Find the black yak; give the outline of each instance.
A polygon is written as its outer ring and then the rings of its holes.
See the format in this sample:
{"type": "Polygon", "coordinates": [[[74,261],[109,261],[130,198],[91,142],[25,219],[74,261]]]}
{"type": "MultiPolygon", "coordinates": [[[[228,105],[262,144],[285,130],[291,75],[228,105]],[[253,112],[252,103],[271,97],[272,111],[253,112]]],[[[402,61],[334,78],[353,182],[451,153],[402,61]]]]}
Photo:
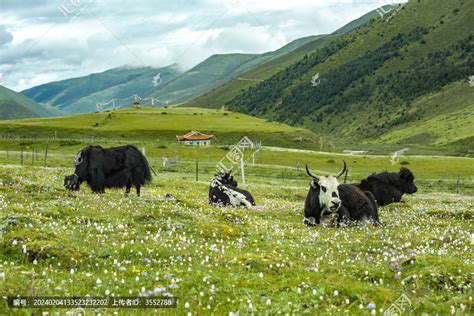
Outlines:
{"type": "Polygon", "coordinates": [[[412,194],[417,192],[417,188],[414,182],[415,177],[411,171],[407,168],[401,168],[398,173],[383,172],[378,174],[374,174],[363,180],[359,184],[355,184],[362,190],[372,192],[379,206],[383,206],[395,202],[400,202],[403,194],[412,194]]]}
{"type": "Polygon", "coordinates": [[[219,172],[211,181],[209,191],[209,204],[221,205],[228,206],[226,205],[236,206],[240,206],[251,207],[256,205],[255,201],[251,194],[247,191],[239,188],[237,188],[237,182],[231,174],[231,171],[227,172],[219,172]]]}
{"type": "Polygon", "coordinates": [[[354,185],[346,184],[339,184],[338,179],[346,170],[346,164],[344,160],[344,168],[335,176],[332,175],[319,177],[312,174],[306,165],[306,172],[312,179],[306,200],[304,212],[305,218],[303,222],[310,225],[319,225],[326,226],[339,225],[343,223],[368,221],[376,225],[380,224],[379,223],[378,211],[374,196],[369,192],[364,192],[354,185]]]}
{"type": "Polygon", "coordinates": [[[132,186],[135,186],[137,194],[140,197],[140,188],[152,179],[148,162],[142,153],[134,145],[125,145],[127,146],[114,147],[105,149],[99,146],[90,146],[79,151],[75,159],[75,174],[65,177],[64,186],[70,190],[79,190],[81,182],[86,181],[94,193],[104,193],[105,188],[117,188],[126,187],[125,195],[128,195],[132,186]]]}

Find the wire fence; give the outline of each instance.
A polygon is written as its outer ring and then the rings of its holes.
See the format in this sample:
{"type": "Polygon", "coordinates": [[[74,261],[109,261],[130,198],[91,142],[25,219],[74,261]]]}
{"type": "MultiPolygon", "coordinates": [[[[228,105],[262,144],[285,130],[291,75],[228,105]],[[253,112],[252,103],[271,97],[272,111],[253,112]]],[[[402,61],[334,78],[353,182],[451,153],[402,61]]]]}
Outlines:
{"type": "MultiPolygon", "coordinates": [[[[70,168],[72,174],[74,167],[73,160],[77,152],[58,151],[49,149],[49,143],[45,143],[43,148],[18,145],[16,149],[6,148],[0,151],[0,164],[5,165],[70,168]]],[[[173,174],[186,180],[193,180],[197,182],[209,182],[217,171],[217,161],[203,160],[183,160],[179,156],[165,157],[159,157],[147,154],[147,159],[154,170],[159,175],[164,173],[173,174]]],[[[309,182],[306,172],[300,165],[291,166],[246,162],[245,167],[245,176],[247,184],[283,183],[287,186],[307,186],[309,182]]],[[[449,178],[438,179],[418,178],[417,183],[425,188],[428,193],[438,191],[441,185],[447,192],[458,193],[474,192],[474,178],[455,175],[449,178]]],[[[365,175],[348,171],[343,182],[352,183],[360,181],[365,175]]],[[[240,179],[240,170],[235,175],[240,179]]],[[[317,173],[324,174],[320,169],[317,173]]]]}
{"type": "MultiPolygon", "coordinates": [[[[74,167],[73,160],[77,152],[77,148],[81,148],[86,144],[100,144],[106,147],[116,146],[118,142],[116,138],[59,132],[54,130],[50,130],[43,133],[35,131],[18,133],[18,131],[3,131],[0,135],[0,163],[4,164],[43,167],[58,167],[71,168],[71,173],[74,167]]],[[[150,164],[157,173],[165,173],[176,174],[187,179],[193,179],[200,182],[210,180],[218,170],[217,165],[220,162],[209,157],[202,157],[198,159],[183,159],[177,155],[169,157],[156,156],[156,151],[152,153],[145,152],[145,148],[140,146],[150,146],[150,140],[137,144],[137,139],[128,139],[121,136],[120,144],[133,143],[144,152],[150,164]]],[[[245,166],[245,177],[248,183],[269,183],[279,180],[288,184],[306,186],[308,182],[308,177],[303,167],[298,163],[294,166],[259,163],[258,159],[254,161],[246,161],[245,166]]],[[[439,190],[439,186],[444,183],[448,192],[474,192],[474,178],[456,175],[439,179],[417,178],[417,182],[424,185],[434,191],[439,190]]],[[[349,169],[344,178],[344,182],[351,183],[357,182],[369,175],[354,172],[349,169]]],[[[227,150],[234,145],[213,146],[227,150]]],[[[313,170],[319,174],[328,174],[321,170],[313,170]]],[[[236,173],[237,178],[242,178],[238,169],[236,173]]]]}

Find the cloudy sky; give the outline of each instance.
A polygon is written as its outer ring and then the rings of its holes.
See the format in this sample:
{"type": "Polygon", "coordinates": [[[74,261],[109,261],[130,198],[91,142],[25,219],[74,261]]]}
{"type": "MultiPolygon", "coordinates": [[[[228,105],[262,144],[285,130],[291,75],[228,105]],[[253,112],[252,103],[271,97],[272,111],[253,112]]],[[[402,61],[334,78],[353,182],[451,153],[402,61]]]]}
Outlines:
{"type": "Polygon", "coordinates": [[[86,75],[124,65],[161,67],[176,63],[185,70],[190,68],[213,54],[237,52],[244,53],[261,53],[274,50],[300,37],[329,33],[381,5],[395,2],[392,0],[155,0],[0,0],[0,84],[17,91],[48,82],[86,75]]]}

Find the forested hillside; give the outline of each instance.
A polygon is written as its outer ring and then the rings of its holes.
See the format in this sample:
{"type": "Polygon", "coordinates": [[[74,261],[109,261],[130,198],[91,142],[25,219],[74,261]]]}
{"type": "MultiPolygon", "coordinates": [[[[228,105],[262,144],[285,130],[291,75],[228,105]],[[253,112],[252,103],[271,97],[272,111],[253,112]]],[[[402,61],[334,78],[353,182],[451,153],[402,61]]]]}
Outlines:
{"type": "MultiPolygon", "coordinates": [[[[474,62],[472,54],[474,39],[472,34],[474,2],[461,0],[445,1],[412,0],[399,10],[394,10],[383,19],[376,20],[306,56],[296,63],[255,86],[249,88],[226,104],[229,109],[277,120],[294,125],[302,125],[333,136],[354,139],[372,139],[402,126],[407,129],[407,123],[417,124],[428,118],[423,97],[438,92],[443,88],[456,82],[468,86],[467,79],[474,71],[474,62]],[[312,79],[317,73],[320,79],[312,83],[312,79]]],[[[440,104],[448,113],[451,107],[451,100],[445,100],[446,104],[440,104]]],[[[467,98],[461,108],[466,108],[473,102],[467,98]]],[[[453,126],[454,130],[462,126],[453,126]]],[[[460,110],[458,105],[453,110],[460,110]]]]}
{"type": "MultiPolygon", "coordinates": [[[[271,77],[280,71],[288,67],[297,62],[306,55],[321,47],[323,47],[334,40],[362,25],[368,22],[372,19],[376,19],[380,17],[376,10],[374,10],[347,24],[330,34],[315,36],[311,37],[309,41],[304,45],[285,54],[281,54],[275,58],[268,60],[261,64],[246,71],[208,92],[187,103],[186,106],[194,106],[214,108],[219,108],[247,88],[255,86],[260,82],[271,77]]],[[[390,10],[391,6],[384,6],[384,10],[390,10]]]]}

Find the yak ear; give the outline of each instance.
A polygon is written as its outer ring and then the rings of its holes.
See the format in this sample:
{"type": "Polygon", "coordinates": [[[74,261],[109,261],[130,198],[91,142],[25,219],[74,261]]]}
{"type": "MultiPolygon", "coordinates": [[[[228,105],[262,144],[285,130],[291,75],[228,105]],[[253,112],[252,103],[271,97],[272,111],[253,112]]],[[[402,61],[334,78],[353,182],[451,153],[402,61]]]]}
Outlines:
{"type": "Polygon", "coordinates": [[[310,183],[310,186],[315,189],[318,189],[319,191],[320,186],[318,182],[317,183],[316,179],[312,179],[310,183]]]}
{"type": "Polygon", "coordinates": [[[409,169],[404,167],[402,167],[399,172],[400,177],[408,177],[410,174],[411,173],[409,169]]]}
{"type": "Polygon", "coordinates": [[[400,168],[399,176],[401,179],[405,179],[407,181],[414,181],[414,176],[412,172],[407,168],[402,168],[401,170],[400,168]]]}

